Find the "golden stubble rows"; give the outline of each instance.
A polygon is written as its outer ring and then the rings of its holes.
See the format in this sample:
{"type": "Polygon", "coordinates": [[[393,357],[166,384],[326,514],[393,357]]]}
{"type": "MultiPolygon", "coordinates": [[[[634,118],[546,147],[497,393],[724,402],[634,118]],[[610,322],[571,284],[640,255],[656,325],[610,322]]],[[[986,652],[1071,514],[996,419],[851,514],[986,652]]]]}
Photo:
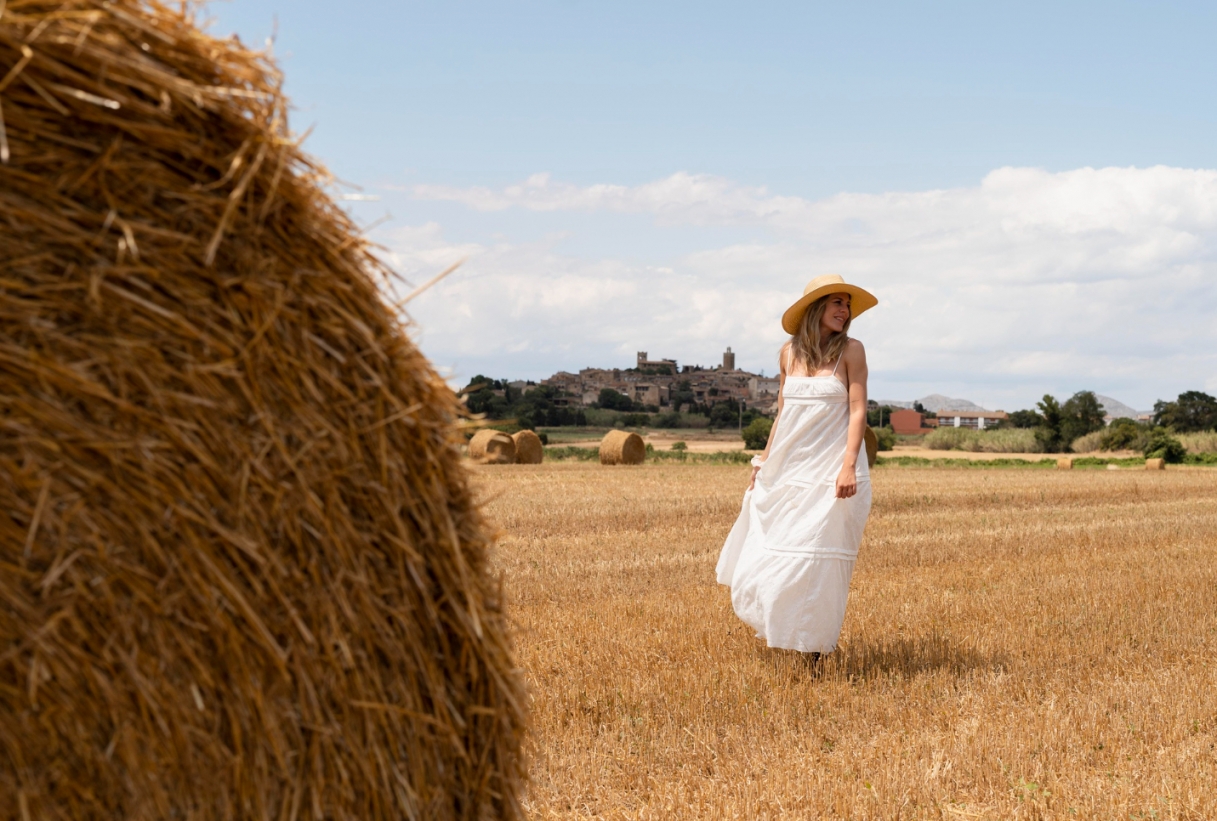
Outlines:
{"type": "Polygon", "coordinates": [[[1074,472],[886,469],[874,473],[875,503],[857,564],[840,649],[815,669],[797,654],[766,649],[736,617],[713,572],[721,544],[739,508],[747,468],[679,465],[626,468],[560,464],[479,468],[476,482],[502,535],[496,554],[516,629],[516,651],[532,692],[531,812],[535,818],[1217,818],[1217,470],[1074,472]]]}

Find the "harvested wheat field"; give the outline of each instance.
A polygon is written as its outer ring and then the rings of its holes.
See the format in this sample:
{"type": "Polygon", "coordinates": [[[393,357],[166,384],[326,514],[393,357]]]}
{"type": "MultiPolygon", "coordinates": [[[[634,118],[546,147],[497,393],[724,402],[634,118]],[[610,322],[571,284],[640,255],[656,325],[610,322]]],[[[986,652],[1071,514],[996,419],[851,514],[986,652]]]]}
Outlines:
{"type": "Polygon", "coordinates": [[[727,591],[713,581],[719,546],[738,509],[748,469],[734,466],[651,466],[625,472],[584,464],[549,464],[532,468],[480,468],[477,480],[491,519],[505,533],[497,550],[533,702],[532,815],[536,818],[1184,818],[1217,819],[1217,694],[1212,667],[1217,650],[1217,470],[1096,472],[879,469],[874,475],[875,503],[857,567],[840,650],[815,670],[798,655],[765,649],[733,615],[727,591]]]}

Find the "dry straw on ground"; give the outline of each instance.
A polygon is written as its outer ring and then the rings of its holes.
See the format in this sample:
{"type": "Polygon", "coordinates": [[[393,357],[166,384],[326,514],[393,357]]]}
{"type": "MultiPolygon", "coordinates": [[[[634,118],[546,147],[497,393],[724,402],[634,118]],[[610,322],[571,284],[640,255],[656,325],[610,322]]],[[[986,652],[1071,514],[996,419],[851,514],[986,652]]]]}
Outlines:
{"type": "Polygon", "coordinates": [[[541,440],[537,434],[530,430],[522,430],[512,435],[515,446],[516,462],[520,464],[539,464],[543,462],[544,450],[541,440]]]}
{"type": "Polygon", "coordinates": [[[5,818],[517,818],[522,694],[510,656],[497,584],[486,573],[487,534],[472,502],[451,431],[459,406],[377,294],[381,269],[350,222],[321,191],[325,178],[289,134],[279,76],[268,59],[201,33],[187,14],[153,2],[6,2],[0,9],[0,481],[0,795],[5,818]]]}
{"type": "Polygon", "coordinates": [[[478,431],[468,443],[468,455],[476,461],[491,464],[513,464],[516,460],[516,448],[514,439],[504,432],[488,429],[478,431]]]}
{"type": "Polygon", "coordinates": [[[1004,819],[1217,819],[1217,691],[1212,682],[1217,651],[1217,470],[1025,471],[876,468],[872,475],[875,502],[855,572],[841,647],[816,670],[796,654],[767,650],[735,616],[713,570],[724,536],[738,513],[748,467],[649,465],[624,473],[572,462],[479,473],[490,520],[507,534],[494,553],[519,627],[517,654],[533,689],[534,757],[529,802],[534,819],[1004,819]]]}
{"type": "Polygon", "coordinates": [[[646,447],[641,437],[635,433],[618,430],[607,432],[599,446],[599,457],[601,465],[640,465],[644,462],[646,454],[646,447]]]}

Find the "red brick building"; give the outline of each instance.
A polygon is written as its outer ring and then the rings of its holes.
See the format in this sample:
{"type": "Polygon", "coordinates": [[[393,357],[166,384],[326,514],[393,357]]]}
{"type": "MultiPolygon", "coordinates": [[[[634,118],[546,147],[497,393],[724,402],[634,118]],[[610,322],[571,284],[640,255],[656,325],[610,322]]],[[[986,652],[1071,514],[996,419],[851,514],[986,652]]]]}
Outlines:
{"type": "Polygon", "coordinates": [[[905,435],[915,435],[928,432],[937,426],[937,419],[926,420],[925,415],[913,409],[903,409],[891,412],[890,423],[894,433],[905,435]]]}

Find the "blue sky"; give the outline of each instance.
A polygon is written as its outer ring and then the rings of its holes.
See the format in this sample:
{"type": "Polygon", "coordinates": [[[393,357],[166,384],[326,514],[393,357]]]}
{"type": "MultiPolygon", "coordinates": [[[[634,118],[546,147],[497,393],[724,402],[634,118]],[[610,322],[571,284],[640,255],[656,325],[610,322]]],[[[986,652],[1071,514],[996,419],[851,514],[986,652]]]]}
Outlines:
{"type": "Polygon", "coordinates": [[[925,4],[346,3],[234,0],[209,6],[213,31],[259,45],[278,24],[275,50],[286,72],[296,130],[316,126],[306,146],[343,179],[381,199],[349,206],[362,223],[393,215],[374,235],[410,279],[422,279],[455,254],[471,257],[463,270],[412,307],[416,338],[433,360],[460,380],[477,372],[534,378],[591,364],[628,364],[635,349],[709,364],[731,343],[743,367],[771,369],[780,334],[768,326],[806,280],[830,267],[876,289],[883,303],[869,326],[854,328],[872,353],[872,394],[901,399],[939,391],[1002,407],[1027,406],[1043,393],[1091,388],[1142,408],[1185,389],[1217,389],[1213,230],[1213,146],[1217,145],[1217,51],[1210,46],[1217,6],[1167,3],[925,4]],[[1164,287],[1183,306],[1168,326],[1130,332],[1129,296],[1164,287]],[[1083,333],[1071,300],[1087,306],[1083,333]]]}

